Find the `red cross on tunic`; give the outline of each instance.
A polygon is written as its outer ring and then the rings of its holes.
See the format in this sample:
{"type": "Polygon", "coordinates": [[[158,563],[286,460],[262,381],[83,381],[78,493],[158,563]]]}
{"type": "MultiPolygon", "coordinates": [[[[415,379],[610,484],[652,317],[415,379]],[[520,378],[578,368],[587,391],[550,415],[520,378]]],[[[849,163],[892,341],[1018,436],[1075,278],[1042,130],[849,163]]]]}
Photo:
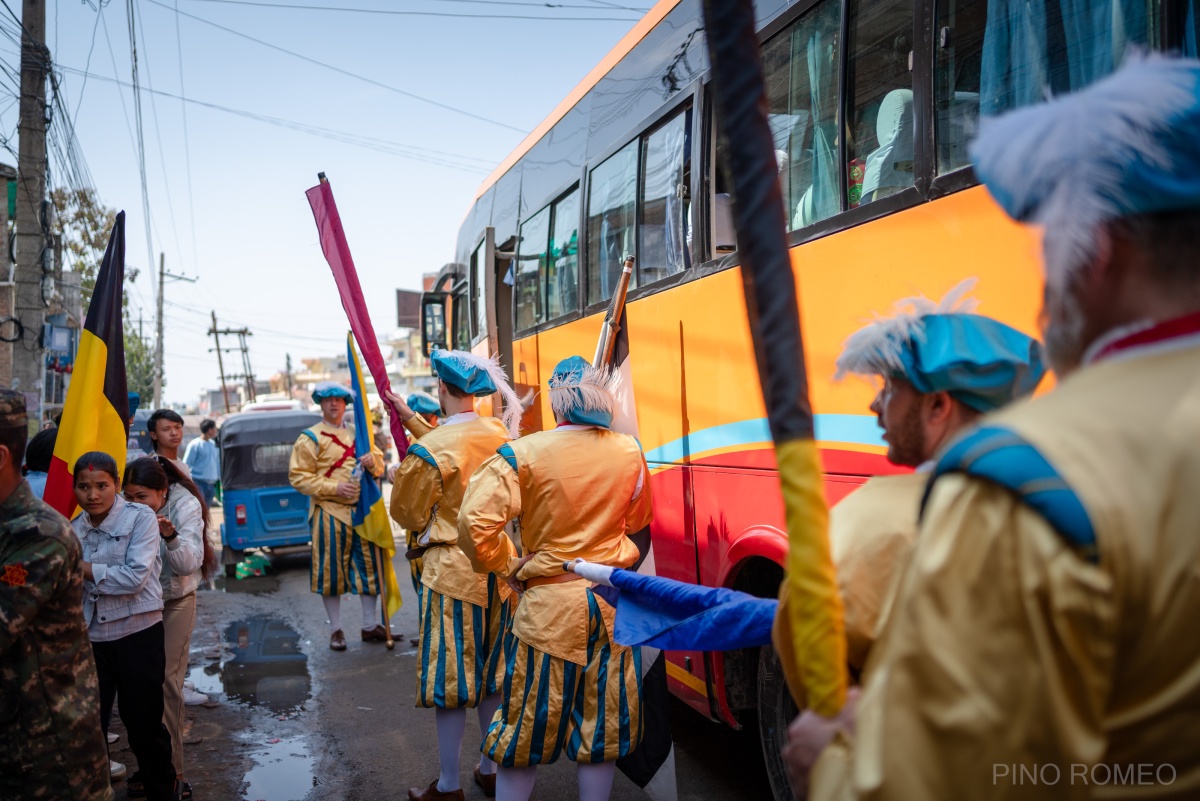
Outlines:
{"type": "Polygon", "coordinates": [[[335,435],[324,430],[321,434],[330,439],[344,450],[342,456],[329,468],[325,474],[324,478],[330,478],[336,470],[342,466],[348,459],[353,459],[355,455],[355,447],[353,443],[348,446],[344,443],[335,435]]]}

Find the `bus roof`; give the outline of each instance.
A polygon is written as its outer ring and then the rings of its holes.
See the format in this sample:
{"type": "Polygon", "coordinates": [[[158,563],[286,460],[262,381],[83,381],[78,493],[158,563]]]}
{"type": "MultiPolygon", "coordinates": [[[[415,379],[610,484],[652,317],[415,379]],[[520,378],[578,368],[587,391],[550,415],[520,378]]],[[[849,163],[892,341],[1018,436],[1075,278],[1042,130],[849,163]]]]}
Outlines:
{"type": "Polygon", "coordinates": [[[582,80],[552,112],[532,131],[481,184],[475,196],[476,201],[526,154],[544,136],[618,63],[673,9],[678,5],[681,0],[659,0],[646,14],[582,80]]]}

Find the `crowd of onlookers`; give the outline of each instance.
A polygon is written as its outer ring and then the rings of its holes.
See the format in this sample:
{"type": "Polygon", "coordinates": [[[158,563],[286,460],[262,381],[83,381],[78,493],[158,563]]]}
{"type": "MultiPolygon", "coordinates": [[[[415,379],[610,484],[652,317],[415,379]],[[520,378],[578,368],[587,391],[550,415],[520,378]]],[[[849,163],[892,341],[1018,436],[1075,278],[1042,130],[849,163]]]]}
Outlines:
{"type": "Polygon", "coordinates": [[[184,706],[209,700],[185,682],[199,585],[217,572],[220,560],[209,538],[209,514],[220,472],[215,423],[208,419],[180,458],[184,420],[169,408],[155,411],[146,424],[154,452],[145,454],[131,440],[123,472],[119,472],[115,453],[88,452],[71,465],[78,513],[70,523],[40,501],[50,470],[58,429],[48,427],[26,442],[23,399],[0,390],[0,569],[9,580],[0,579],[0,679],[10,692],[9,679],[40,667],[28,660],[44,636],[70,640],[69,628],[85,644],[73,658],[67,668],[57,667],[60,687],[41,705],[21,696],[13,720],[0,721],[0,740],[41,732],[60,747],[0,756],[0,798],[69,797],[44,791],[56,781],[70,780],[70,798],[111,798],[111,781],[125,779],[129,798],[188,799],[193,794],[185,777],[183,743],[184,706]],[[109,730],[113,708],[119,711],[138,770],[126,777],[126,767],[108,757],[106,747],[120,738],[109,730]],[[49,633],[42,629],[52,619],[38,610],[65,605],[75,610],[76,620],[49,633]],[[16,531],[32,513],[43,534],[24,540],[16,531]],[[5,410],[20,406],[21,425],[5,428],[5,410]],[[98,748],[103,755],[103,783],[95,779],[96,765],[87,764],[98,748]],[[57,564],[44,577],[40,567],[57,564]],[[94,722],[83,722],[94,706],[94,722]],[[96,743],[88,741],[91,726],[96,743]]]}

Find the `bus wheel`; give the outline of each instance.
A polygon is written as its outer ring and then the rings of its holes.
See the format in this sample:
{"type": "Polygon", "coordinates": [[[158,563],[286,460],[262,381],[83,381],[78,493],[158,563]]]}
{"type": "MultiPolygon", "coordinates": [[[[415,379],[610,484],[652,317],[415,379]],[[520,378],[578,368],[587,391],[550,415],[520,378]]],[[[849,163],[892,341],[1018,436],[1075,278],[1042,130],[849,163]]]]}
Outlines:
{"type": "Polygon", "coordinates": [[[759,650],[757,690],[758,721],[765,765],[775,801],[790,801],[795,798],[804,798],[807,792],[794,794],[782,755],[782,751],[787,739],[787,728],[799,713],[785,682],[782,666],[772,645],[764,645],[759,650]]]}

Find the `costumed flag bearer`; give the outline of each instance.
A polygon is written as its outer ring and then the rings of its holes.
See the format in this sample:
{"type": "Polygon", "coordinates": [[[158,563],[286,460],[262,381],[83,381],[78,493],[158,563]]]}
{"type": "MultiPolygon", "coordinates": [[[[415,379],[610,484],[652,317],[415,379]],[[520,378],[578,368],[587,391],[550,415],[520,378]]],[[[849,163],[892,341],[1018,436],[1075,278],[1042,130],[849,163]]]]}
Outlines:
{"type": "Polygon", "coordinates": [[[910,474],[873,477],[830,510],[829,535],[843,603],[848,660],[853,671],[861,675],[870,649],[888,614],[894,577],[900,574],[916,534],[918,510],[935,454],[985,414],[1032,393],[1044,375],[1042,346],[1031,337],[991,318],[972,313],[977,303],[966,295],[975,283],[968,279],[949,293],[939,304],[922,297],[899,300],[891,317],[878,319],[849,337],[837,362],[836,380],[852,374],[882,382],[870,409],[878,416],[890,463],[917,469],[910,474]]]}
{"type": "MultiPolygon", "coordinates": [[[[397,395],[390,396],[403,420],[404,427],[417,439],[437,427],[441,409],[440,403],[428,393],[423,391],[417,391],[408,395],[402,403],[397,395]]],[[[421,531],[406,531],[406,538],[411,579],[418,603],[418,617],[422,606],[423,594],[423,586],[421,582],[423,559],[417,541],[421,531]]],[[[392,483],[399,468],[398,464],[389,468],[388,481],[392,483]]]]}
{"type": "Polygon", "coordinates": [[[346,643],[341,624],[340,596],[348,592],[360,595],[363,617],[362,638],[363,642],[386,642],[387,633],[379,621],[376,602],[384,577],[383,561],[387,558],[382,549],[355,533],[353,517],[362,487],[355,469],[360,467],[377,477],[383,472],[383,456],[372,444],[371,451],[356,460],[354,432],[346,427],[344,421],[347,405],[356,402],[355,394],[345,387],[331,382],[321,382],[313,389],[312,400],[320,405],[324,419],[299,434],[292,451],[289,467],[289,481],[293,487],[310,498],[309,516],[311,531],[311,591],[322,596],[331,626],[330,649],[344,652],[346,643]]]}
{"type": "Polygon", "coordinates": [[[919,533],[857,709],[857,723],[836,732],[811,715],[791,726],[792,739],[804,754],[819,754],[809,788],[812,799],[1193,799],[1200,796],[1200,643],[1195,630],[1200,614],[1200,268],[1200,61],[1131,55],[1116,73],[1068,96],[984,121],[971,153],[976,173],[1008,216],[1042,229],[1045,283],[1041,321],[1048,359],[1061,381],[1051,393],[988,416],[939,454],[924,501],[919,533]]]}
{"type": "MultiPolygon", "coordinates": [[[[497,361],[462,351],[433,351],[430,362],[437,379],[442,423],[433,428],[396,395],[388,396],[410,432],[418,437],[392,478],[391,514],[395,521],[417,537],[407,556],[422,559],[416,701],[418,708],[435,708],[440,774],[427,788],[411,788],[407,796],[418,801],[451,801],[464,799],[458,771],[468,708],[478,708],[481,729],[485,729],[497,707],[503,633],[509,622],[511,589],[494,575],[477,575],[458,545],[458,512],[471,474],[517,432],[522,408],[497,361]],[[504,420],[480,416],[475,411],[475,398],[498,394],[504,399],[504,420]]],[[[474,771],[476,781],[488,796],[495,793],[495,764],[484,756],[474,771]]]]}
{"type": "Polygon", "coordinates": [[[602,801],[610,795],[616,760],[632,752],[641,740],[640,650],[616,644],[612,638],[614,610],[575,573],[564,570],[564,563],[578,558],[603,565],[630,568],[640,554],[628,535],[649,525],[653,514],[646,463],[636,438],[609,430],[615,405],[611,376],[576,355],[559,363],[549,380],[550,400],[559,427],[505,444],[473,476],[458,516],[459,543],[476,569],[516,583],[524,589],[506,640],[502,704],[486,733],[482,753],[500,765],[496,797],[502,801],[526,801],[533,790],[536,765],[553,763],[562,753],[577,763],[581,801],[602,801]],[[519,517],[524,558],[504,533],[505,523],[519,517]]]}

